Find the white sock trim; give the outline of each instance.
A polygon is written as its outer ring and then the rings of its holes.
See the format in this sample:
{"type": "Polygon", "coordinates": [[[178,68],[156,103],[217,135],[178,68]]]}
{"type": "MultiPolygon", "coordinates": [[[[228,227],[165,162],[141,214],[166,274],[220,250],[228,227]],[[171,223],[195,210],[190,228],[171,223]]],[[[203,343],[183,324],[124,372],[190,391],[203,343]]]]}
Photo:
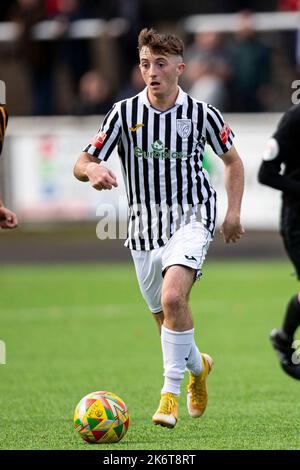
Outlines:
{"type": "Polygon", "coordinates": [[[189,330],[181,331],[179,331],[171,330],[167,328],[163,325],[162,324],[162,329],[166,331],[167,332],[169,332],[176,335],[176,334],[180,335],[183,334],[194,333],[194,328],[189,330]]]}
{"type": "Polygon", "coordinates": [[[161,329],[161,337],[166,341],[173,344],[190,344],[194,336],[194,329],[183,331],[182,332],[178,331],[174,331],[169,329],[162,326],[161,329]]]}

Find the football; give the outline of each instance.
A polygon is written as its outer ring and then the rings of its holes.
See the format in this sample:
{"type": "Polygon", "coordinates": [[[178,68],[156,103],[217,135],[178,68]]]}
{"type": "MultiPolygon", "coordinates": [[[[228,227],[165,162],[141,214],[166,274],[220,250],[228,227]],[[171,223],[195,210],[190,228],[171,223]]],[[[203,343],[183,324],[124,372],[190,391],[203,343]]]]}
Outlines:
{"type": "Polygon", "coordinates": [[[89,394],[83,397],[76,407],[74,415],[74,425],[75,429],[84,440],[89,443],[114,443],[120,441],[125,435],[129,427],[130,422],[130,418],[127,407],[122,399],[113,393],[105,391],[97,391],[89,394]]]}

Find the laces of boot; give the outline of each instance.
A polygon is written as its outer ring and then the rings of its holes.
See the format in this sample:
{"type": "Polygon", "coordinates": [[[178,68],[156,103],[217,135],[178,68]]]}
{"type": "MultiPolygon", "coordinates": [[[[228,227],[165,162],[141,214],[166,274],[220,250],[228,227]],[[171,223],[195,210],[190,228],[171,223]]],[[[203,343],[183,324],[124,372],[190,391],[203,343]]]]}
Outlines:
{"type": "Polygon", "coordinates": [[[201,387],[201,383],[199,380],[195,380],[190,389],[191,393],[191,397],[192,401],[195,401],[200,398],[201,401],[204,395],[204,391],[201,387]]]}
{"type": "Polygon", "coordinates": [[[169,397],[164,397],[164,398],[161,405],[161,409],[162,413],[167,414],[169,414],[171,411],[174,405],[174,400],[173,398],[168,396],[169,397]]]}

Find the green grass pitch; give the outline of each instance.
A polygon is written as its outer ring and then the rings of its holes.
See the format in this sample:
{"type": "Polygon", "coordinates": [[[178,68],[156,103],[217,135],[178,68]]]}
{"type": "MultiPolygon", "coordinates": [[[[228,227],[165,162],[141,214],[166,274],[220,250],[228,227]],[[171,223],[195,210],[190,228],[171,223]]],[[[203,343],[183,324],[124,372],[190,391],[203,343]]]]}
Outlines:
{"type": "Polygon", "coordinates": [[[228,262],[216,263],[207,261],[203,278],[194,287],[191,297],[191,305],[195,322],[196,340],[201,350],[209,352],[215,359],[214,369],[208,380],[209,402],[205,415],[200,419],[193,419],[188,416],[185,404],[185,391],[187,380],[185,376],[180,399],[180,418],[174,430],[152,426],[151,417],[157,406],[163,379],[160,344],[156,326],[140,294],[132,265],[107,265],[17,266],[1,267],[0,339],[6,343],[7,363],[0,366],[0,406],[1,412],[0,449],[60,449],[115,450],[262,449],[300,449],[300,412],[299,399],[300,383],[288,377],[282,372],[268,339],[270,328],[280,325],[287,300],[297,291],[298,285],[291,275],[293,267],[287,262],[228,262]],[[96,390],[109,390],[121,396],[129,408],[131,416],[131,426],[125,438],[117,444],[92,446],[84,442],[73,430],[73,410],[83,395],[96,390]]]}

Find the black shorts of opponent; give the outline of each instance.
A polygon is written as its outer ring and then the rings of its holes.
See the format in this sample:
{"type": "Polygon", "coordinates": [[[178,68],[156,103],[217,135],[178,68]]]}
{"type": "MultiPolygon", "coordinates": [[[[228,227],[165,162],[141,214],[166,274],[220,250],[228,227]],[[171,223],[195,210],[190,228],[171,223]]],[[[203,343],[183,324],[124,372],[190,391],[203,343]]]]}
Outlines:
{"type": "Polygon", "coordinates": [[[281,213],[281,221],[280,232],[283,238],[284,245],[287,252],[295,268],[298,279],[300,280],[300,203],[292,205],[290,205],[283,203],[281,213]]]}

